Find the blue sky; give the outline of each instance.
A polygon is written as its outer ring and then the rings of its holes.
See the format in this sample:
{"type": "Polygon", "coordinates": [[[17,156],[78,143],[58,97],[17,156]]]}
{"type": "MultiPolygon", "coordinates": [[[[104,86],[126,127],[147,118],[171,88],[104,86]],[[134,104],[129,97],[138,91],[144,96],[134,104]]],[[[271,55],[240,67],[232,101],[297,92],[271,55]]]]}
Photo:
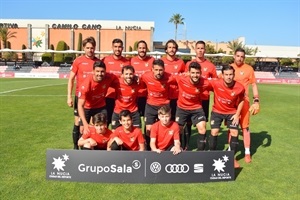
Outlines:
{"type": "Polygon", "coordinates": [[[211,0],[122,0],[62,0],[0,0],[0,19],[64,19],[97,20],[109,20],[148,21],[155,21],[154,41],[165,41],[174,37],[175,33],[175,26],[168,21],[174,13],[180,13],[185,19],[185,25],[179,25],[177,39],[200,40],[208,40],[216,42],[227,42],[242,36],[246,38],[246,44],[253,45],[300,46],[300,0],[211,0]]]}

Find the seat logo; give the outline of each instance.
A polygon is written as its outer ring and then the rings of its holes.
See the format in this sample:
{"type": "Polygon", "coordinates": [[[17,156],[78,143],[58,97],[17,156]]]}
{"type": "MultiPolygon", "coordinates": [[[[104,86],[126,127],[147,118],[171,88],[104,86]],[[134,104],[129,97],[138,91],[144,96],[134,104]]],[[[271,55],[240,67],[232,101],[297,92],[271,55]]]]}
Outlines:
{"type": "Polygon", "coordinates": [[[168,173],[187,173],[189,170],[189,166],[186,164],[168,164],[167,166],[166,164],[165,171],[168,173]]]}

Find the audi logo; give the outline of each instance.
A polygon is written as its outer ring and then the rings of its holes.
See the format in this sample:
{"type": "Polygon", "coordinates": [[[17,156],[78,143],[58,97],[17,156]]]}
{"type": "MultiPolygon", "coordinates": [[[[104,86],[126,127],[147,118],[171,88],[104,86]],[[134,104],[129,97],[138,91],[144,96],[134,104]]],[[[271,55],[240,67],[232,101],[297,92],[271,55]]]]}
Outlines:
{"type": "Polygon", "coordinates": [[[166,164],[165,171],[168,173],[187,173],[189,170],[189,166],[186,164],[168,164],[167,166],[166,164]]]}

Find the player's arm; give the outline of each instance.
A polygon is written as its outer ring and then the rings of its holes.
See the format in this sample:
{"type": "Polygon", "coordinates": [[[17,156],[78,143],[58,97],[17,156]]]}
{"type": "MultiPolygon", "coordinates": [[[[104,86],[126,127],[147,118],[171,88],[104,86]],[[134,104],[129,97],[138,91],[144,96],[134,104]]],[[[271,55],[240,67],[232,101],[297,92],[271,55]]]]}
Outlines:
{"type": "Polygon", "coordinates": [[[239,104],[238,104],[236,113],[232,116],[232,119],[231,117],[232,123],[233,125],[237,125],[239,122],[240,114],[244,104],[244,100],[242,100],[242,102],[241,100],[239,104]]]}
{"type": "Polygon", "coordinates": [[[174,140],[174,147],[173,154],[175,155],[179,154],[182,150],[181,149],[181,145],[180,140],[174,140]]]}
{"type": "Polygon", "coordinates": [[[68,80],[67,95],[67,103],[69,107],[73,107],[72,93],[74,84],[74,80],[76,75],[72,70],[70,73],[70,75],[68,80]]]}
{"type": "Polygon", "coordinates": [[[145,151],[145,144],[143,143],[139,143],[139,151],[145,151]]]}
{"type": "Polygon", "coordinates": [[[79,98],[78,101],[78,111],[81,122],[82,120],[83,126],[83,134],[85,134],[89,132],[89,124],[86,119],[85,117],[85,113],[84,109],[85,99],[81,98],[79,98]]]}
{"type": "Polygon", "coordinates": [[[151,151],[158,152],[156,153],[161,153],[161,150],[156,147],[156,138],[151,138],[150,141],[150,145],[151,151]]]}
{"type": "Polygon", "coordinates": [[[253,82],[252,85],[253,99],[253,103],[250,108],[249,110],[252,115],[254,115],[258,114],[260,110],[259,97],[258,88],[256,82],[253,82]]]}
{"type": "Polygon", "coordinates": [[[111,150],[111,146],[113,142],[115,142],[119,145],[122,145],[123,143],[123,142],[119,137],[115,136],[114,136],[108,141],[107,146],[107,150],[110,151],[111,150]]]}

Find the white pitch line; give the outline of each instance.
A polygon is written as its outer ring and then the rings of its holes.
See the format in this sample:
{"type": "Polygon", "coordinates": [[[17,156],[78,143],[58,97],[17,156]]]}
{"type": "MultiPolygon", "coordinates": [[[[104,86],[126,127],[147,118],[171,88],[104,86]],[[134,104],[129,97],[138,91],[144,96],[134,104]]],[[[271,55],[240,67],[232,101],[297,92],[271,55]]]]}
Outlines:
{"type": "Polygon", "coordinates": [[[29,87],[16,89],[12,90],[4,91],[5,92],[0,92],[0,96],[2,94],[10,93],[13,92],[26,90],[31,89],[43,87],[53,86],[60,85],[65,85],[66,83],[62,84],[56,84],[42,85],[29,87]]]}

